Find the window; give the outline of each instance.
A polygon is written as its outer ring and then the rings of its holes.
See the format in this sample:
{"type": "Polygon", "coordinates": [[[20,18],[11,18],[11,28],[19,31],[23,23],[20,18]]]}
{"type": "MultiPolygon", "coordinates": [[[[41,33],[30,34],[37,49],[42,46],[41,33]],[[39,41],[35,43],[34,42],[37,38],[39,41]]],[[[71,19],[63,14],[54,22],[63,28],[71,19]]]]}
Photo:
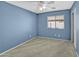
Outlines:
{"type": "Polygon", "coordinates": [[[54,19],[55,21],[55,16],[50,16],[52,17],[48,17],[48,28],[55,28],[55,23],[54,19]]]}
{"type": "Polygon", "coordinates": [[[64,15],[61,15],[57,16],[49,16],[48,19],[48,28],[53,28],[56,29],[54,28],[60,29],[64,29],[64,15]]]}

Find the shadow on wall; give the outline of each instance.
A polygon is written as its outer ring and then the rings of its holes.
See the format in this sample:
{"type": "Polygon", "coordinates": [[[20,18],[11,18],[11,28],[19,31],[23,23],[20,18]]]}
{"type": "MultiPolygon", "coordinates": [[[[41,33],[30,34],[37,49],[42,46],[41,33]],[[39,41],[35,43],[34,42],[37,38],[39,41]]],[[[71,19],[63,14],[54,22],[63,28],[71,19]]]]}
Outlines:
{"type": "Polygon", "coordinates": [[[63,11],[51,12],[43,13],[39,14],[38,17],[38,27],[39,25],[38,30],[39,28],[38,35],[41,36],[50,37],[54,38],[65,39],[70,40],[71,38],[71,23],[70,14],[70,10],[65,10],[63,11]],[[51,16],[55,16],[56,15],[60,16],[58,15],[64,15],[64,27],[66,28],[62,29],[51,29],[47,27],[48,25],[47,24],[48,18],[46,17],[51,16]]]}
{"type": "Polygon", "coordinates": [[[36,30],[37,24],[36,26],[37,20],[37,15],[36,14],[26,10],[20,8],[13,5],[9,4],[5,2],[0,2],[0,52],[2,52],[19,44],[27,40],[28,40],[37,35],[37,28],[36,30]]]}

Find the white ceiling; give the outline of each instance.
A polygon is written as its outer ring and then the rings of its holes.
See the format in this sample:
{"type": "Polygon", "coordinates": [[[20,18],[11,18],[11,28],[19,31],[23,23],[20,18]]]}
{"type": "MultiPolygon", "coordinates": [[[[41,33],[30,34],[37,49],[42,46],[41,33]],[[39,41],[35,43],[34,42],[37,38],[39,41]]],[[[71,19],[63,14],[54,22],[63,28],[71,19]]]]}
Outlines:
{"type": "Polygon", "coordinates": [[[46,9],[42,11],[39,10],[39,3],[41,2],[37,1],[5,1],[7,2],[14,5],[18,6],[27,10],[29,10],[36,13],[40,13],[52,11],[64,10],[69,9],[71,8],[74,2],[75,1],[54,1],[54,3],[50,2],[52,3],[47,4],[46,9]],[[55,9],[53,9],[54,6],[55,9]]]}

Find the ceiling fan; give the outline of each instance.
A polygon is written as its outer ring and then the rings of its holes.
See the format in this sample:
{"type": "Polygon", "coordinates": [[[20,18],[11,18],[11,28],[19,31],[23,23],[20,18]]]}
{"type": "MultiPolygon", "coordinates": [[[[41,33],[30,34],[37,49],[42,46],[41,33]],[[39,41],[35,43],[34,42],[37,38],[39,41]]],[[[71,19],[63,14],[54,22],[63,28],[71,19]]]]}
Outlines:
{"type": "MultiPolygon", "coordinates": [[[[48,4],[53,4],[55,2],[53,1],[40,1],[39,4],[39,9],[40,11],[44,11],[47,7],[48,4]]],[[[54,7],[53,6],[53,8],[54,8],[54,7]]]]}

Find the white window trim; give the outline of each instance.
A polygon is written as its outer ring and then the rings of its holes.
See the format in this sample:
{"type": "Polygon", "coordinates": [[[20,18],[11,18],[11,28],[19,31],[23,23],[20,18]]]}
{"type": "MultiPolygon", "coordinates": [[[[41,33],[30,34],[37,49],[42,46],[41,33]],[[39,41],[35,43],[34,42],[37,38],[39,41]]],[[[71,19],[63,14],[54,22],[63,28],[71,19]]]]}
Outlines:
{"type": "MultiPolygon", "coordinates": [[[[51,22],[51,20],[49,20],[49,17],[51,19],[51,17],[55,17],[54,19],[55,19],[55,25],[53,26],[53,28],[52,28],[51,24],[50,25],[49,24],[47,24],[48,25],[48,28],[51,28],[51,29],[64,29],[64,15],[55,15],[55,16],[49,16],[47,17],[47,23],[49,23],[49,21],[51,22]],[[63,25],[61,27],[57,27],[57,24],[56,23],[57,21],[56,21],[56,17],[60,16],[63,17],[60,21],[63,21],[63,25]],[[62,19],[63,19],[63,20],[62,19]],[[54,27],[55,26],[55,27],[54,27]]],[[[53,19],[52,21],[54,21],[53,19]]],[[[61,24],[60,24],[61,25],[61,24]]]]}

